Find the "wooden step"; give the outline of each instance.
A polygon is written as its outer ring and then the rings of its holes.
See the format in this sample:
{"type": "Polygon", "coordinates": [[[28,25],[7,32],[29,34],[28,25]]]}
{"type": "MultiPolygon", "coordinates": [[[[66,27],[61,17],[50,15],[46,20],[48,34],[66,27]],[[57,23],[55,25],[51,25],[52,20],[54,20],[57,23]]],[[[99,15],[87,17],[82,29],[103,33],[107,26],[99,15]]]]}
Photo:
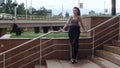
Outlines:
{"type": "Polygon", "coordinates": [[[109,61],[99,57],[95,56],[96,57],[92,57],[89,59],[100,66],[100,67],[105,68],[120,68],[119,66],[109,61]]]}
{"type": "Polygon", "coordinates": [[[63,68],[63,67],[60,62],[59,60],[46,60],[47,68],[63,68]]]}
{"type": "Polygon", "coordinates": [[[96,53],[97,56],[101,57],[110,61],[118,65],[120,65],[120,55],[110,52],[103,50],[97,50],[96,53]]]}
{"type": "Polygon", "coordinates": [[[117,54],[119,54],[120,56],[120,47],[108,45],[104,45],[104,50],[117,54]]]}
{"type": "Polygon", "coordinates": [[[48,60],[46,61],[47,63],[47,68],[101,68],[101,67],[94,63],[89,60],[79,60],[77,64],[73,64],[69,62],[71,61],[67,60],[48,60]]]}

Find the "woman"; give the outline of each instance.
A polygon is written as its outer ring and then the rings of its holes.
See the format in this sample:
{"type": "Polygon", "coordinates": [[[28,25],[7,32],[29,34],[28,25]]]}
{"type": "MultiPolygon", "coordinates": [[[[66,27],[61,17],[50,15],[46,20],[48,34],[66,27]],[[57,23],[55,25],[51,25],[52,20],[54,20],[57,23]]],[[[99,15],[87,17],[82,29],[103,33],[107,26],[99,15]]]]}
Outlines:
{"type": "Polygon", "coordinates": [[[86,31],[83,25],[82,18],[81,19],[80,14],[81,14],[79,8],[75,7],[73,9],[73,16],[70,17],[67,22],[64,26],[63,29],[60,29],[60,32],[64,32],[67,27],[69,26],[69,33],[68,33],[71,45],[72,52],[71,57],[71,62],[73,63],[77,63],[77,58],[78,50],[79,46],[78,48],[79,45],[78,44],[80,33],[80,25],[82,27],[85,32],[86,32],[86,31]]]}

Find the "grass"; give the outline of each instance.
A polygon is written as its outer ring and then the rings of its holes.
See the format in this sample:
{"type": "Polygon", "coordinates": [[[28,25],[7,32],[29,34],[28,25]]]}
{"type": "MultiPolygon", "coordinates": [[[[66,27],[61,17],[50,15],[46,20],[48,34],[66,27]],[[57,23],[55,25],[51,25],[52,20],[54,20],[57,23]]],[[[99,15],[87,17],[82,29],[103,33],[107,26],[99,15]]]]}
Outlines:
{"type": "Polygon", "coordinates": [[[36,34],[33,32],[24,32],[19,36],[18,36],[14,33],[11,34],[11,38],[34,38],[39,36],[43,34],[44,33],[40,33],[36,34]]]}
{"type": "MultiPolygon", "coordinates": [[[[36,34],[33,32],[23,32],[20,36],[16,36],[16,34],[14,33],[11,34],[11,38],[34,38],[39,36],[45,33],[40,33],[36,34]]],[[[68,34],[66,33],[54,33],[50,34],[44,37],[49,38],[68,38],[68,34]]],[[[80,36],[81,38],[86,37],[85,35],[82,35],[80,36]]]]}

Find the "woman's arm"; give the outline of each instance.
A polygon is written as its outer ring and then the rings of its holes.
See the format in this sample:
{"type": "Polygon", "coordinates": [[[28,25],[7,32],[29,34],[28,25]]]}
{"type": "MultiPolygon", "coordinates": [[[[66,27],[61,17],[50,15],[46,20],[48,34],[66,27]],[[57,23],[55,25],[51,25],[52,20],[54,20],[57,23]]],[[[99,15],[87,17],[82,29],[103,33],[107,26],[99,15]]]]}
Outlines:
{"type": "Polygon", "coordinates": [[[62,30],[65,30],[68,26],[70,22],[72,17],[70,17],[64,26],[62,30]]]}
{"type": "Polygon", "coordinates": [[[79,21],[79,25],[81,25],[81,27],[82,27],[84,31],[86,31],[82,21],[82,19],[83,18],[79,17],[80,23],[79,21]]]}

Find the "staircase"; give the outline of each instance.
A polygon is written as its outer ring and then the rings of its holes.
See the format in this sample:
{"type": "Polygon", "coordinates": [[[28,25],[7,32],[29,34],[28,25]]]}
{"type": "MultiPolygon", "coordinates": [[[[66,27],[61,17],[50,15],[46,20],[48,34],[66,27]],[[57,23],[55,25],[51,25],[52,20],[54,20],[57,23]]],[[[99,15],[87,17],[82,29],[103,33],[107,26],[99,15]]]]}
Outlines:
{"type": "MultiPolygon", "coordinates": [[[[81,59],[77,61],[79,62],[76,64],[69,63],[71,62],[68,60],[62,60],[56,59],[50,60],[46,60],[46,65],[42,66],[42,68],[120,68],[120,41],[114,41],[114,43],[110,44],[105,44],[103,50],[96,50],[95,52],[95,56],[93,57],[89,57],[85,59],[81,59]]],[[[34,68],[40,68],[40,66],[38,65],[34,68]]]]}
{"type": "Polygon", "coordinates": [[[119,44],[120,46],[120,41],[115,41],[114,43],[110,44],[106,44],[103,46],[103,50],[96,50],[95,57],[93,57],[89,58],[89,59],[103,68],[120,68],[120,48],[119,44]]]}
{"type": "Polygon", "coordinates": [[[48,60],[46,61],[47,65],[47,68],[101,68],[101,67],[94,63],[88,60],[84,59],[77,61],[80,63],[76,64],[71,64],[69,60],[48,60]]]}
{"type": "Polygon", "coordinates": [[[120,43],[119,39],[118,41],[112,40],[114,39],[118,39],[119,27],[118,29],[119,25],[118,27],[119,23],[117,15],[116,17],[114,17],[109,20],[108,20],[101,24],[97,26],[90,30],[91,32],[92,30],[92,38],[93,44],[92,42],[93,48],[93,50],[96,50],[91,53],[95,56],[92,56],[91,58],[91,56],[85,59],[79,59],[77,64],[71,64],[69,60],[53,59],[54,60],[49,59],[48,61],[46,58],[46,63],[45,68],[120,68],[120,43]]]}

